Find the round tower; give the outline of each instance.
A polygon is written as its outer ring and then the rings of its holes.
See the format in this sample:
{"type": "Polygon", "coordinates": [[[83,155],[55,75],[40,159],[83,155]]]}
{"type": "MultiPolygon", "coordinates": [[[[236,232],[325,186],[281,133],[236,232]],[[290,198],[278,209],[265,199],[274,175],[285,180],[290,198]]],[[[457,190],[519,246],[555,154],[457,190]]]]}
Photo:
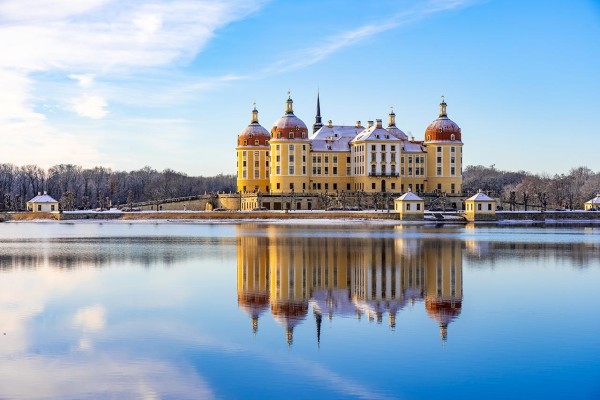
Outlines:
{"type": "Polygon", "coordinates": [[[426,128],[424,141],[427,151],[427,170],[428,182],[425,190],[429,192],[437,191],[441,193],[458,194],[462,193],[462,150],[463,144],[461,136],[461,129],[455,122],[448,118],[447,111],[447,105],[442,95],[439,117],[435,120],[426,128]]]}
{"type": "Polygon", "coordinates": [[[269,173],[269,144],[270,136],[267,130],[258,123],[258,111],[255,103],[252,112],[251,123],[238,134],[236,151],[237,155],[237,190],[242,193],[255,192],[269,192],[270,188],[269,173]]]}
{"type": "MultiPolygon", "coordinates": [[[[274,123],[271,132],[270,147],[271,161],[271,191],[275,193],[301,193],[308,190],[309,176],[308,172],[309,168],[308,159],[310,151],[310,146],[308,138],[308,130],[306,124],[300,119],[294,115],[293,108],[293,101],[288,91],[285,114],[274,123]]],[[[292,201],[290,208],[295,210],[295,206],[292,201]]]]}

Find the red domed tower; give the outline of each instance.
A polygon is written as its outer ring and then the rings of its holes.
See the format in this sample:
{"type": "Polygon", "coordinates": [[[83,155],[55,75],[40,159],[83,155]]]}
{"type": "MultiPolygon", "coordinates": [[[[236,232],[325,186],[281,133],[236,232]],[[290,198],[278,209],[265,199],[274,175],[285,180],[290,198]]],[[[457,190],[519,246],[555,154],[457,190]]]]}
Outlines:
{"type": "Polygon", "coordinates": [[[258,123],[258,112],[254,103],[251,122],[247,127],[242,130],[238,136],[236,152],[237,152],[237,187],[239,192],[269,192],[269,142],[270,136],[267,130],[258,123]]]}
{"type": "Polygon", "coordinates": [[[435,120],[426,128],[425,135],[425,142],[433,142],[446,141],[461,142],[461,129],[455,122],[448,118],[446,108],[447,106],[442,95],[442,103],[440,103],[440,112],[439,117],[435,120]]]}
{"type": "Polygon", "coordinates": [[[303,121],[294,115],[293,110],[293,99],[292,101],[289,91],[288,93],[288,98],[286,102],[286,110],[284,115],[275,122],[271,130],[271,135],[272,139],[286,139],[290,140],[297,139],[308,139],[308,131],[307,127],[303,121]]]}
{"type": "MultiPolygon", "coordinates": [[[[308,137],[308,130],[306,124],[299,118],[294,115],[293,110],[293,101],[288,91],[288,98],[286,101],[286,109],[285,114],[274,123],[271,132],[270,149],[271,153],[271,191],[277,193],[300,193],[308,189],[309,176],[308,172],[309,168],[309,163],[310,143],[308,137]]],[[[296,204],[290,204],[290,208],[294,209],[296,204]]]]}
{"type": "Polygon", "coordinates": [[[461,134],[461,129],[455,122],[448,118],[446,109],[447,105],[444,100],[443,96],[440,105],[440,112],[439,117],[430,124],[425,131],[425,139],[424,143],[427,149],[427,170],[428,180],[426,191],[431,191],[444,192],[450,194],[460,194],[462,191],[462,148],[463,144],[461,134]]]}

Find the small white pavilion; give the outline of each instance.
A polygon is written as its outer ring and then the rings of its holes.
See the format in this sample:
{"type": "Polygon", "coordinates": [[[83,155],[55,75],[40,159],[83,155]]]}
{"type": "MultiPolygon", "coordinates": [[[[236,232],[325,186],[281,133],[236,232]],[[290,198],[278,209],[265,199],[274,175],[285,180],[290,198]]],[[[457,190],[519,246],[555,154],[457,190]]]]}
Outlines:
{"type": "Polygon", "coordinates": [[[26,204],[28,211],[37,212],[59,212],[59,202],[53,198],[45,192],[42,194],[38,191],[38,195],[30,200],[26,204]]]}
{"type": "Polygon", "coordinates": [[[465,213],[467,220],[471,221],[482,220],[495,220],[496,206],[496,201],[492,198],[488,196],[480,190],[476,194],[465,201],[465,213]]]}
{"type": "Polygon", "coordinates": [[[401,196],[394,200],[394,209],[396,213],[398,213],[401,220],[420,220],[424,218],[424,200],[410,190],[401,196]]]}
{"type": "Polygon", "coordinates": [[[588,201],[584,203],[584,209],[587,211],[596,210],[600,210],[600,193],[598,193],[595,197],[588,201]]]}

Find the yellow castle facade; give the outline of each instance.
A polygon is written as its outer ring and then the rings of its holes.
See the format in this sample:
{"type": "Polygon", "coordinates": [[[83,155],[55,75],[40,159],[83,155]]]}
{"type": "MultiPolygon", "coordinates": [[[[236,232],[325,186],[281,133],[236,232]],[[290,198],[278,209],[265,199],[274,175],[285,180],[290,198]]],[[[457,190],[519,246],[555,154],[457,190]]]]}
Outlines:
{"type": "Polygon", "coordinates": [[[320,100],[317,96],[317,112],[311,135],[304,121],[294,115],[292,98],[288,96],[285,105],[285,113],[273,125],[270,132],[260,125],[256,105],[252,111],[251,123],[239,133],[237,140],[237,188],[240,193],[265,193],[270,194],[299,193],[380,192],[403,193],[409,190],[420,193],[434,192],[460,195],[462,191],[462,157],[463,143],[459,126],[447,117],[447,105],[442,97],[439,115],[425,130],[423,140],[413,140],[396,126],[396,116],[393,110],[389,113],[387,127],[383,126],[382,120],[368,121],[366,128],[358,121],[353,126],[326,124],[321,123],[320,100]]]}

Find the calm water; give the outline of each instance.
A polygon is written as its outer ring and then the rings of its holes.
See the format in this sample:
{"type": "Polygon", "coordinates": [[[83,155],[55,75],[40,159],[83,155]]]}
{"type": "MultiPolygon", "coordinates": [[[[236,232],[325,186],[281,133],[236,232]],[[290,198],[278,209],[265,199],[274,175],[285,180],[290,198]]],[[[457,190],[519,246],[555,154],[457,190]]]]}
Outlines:
{"type": "Polygon", "coordinates": [[[600,228],[488,228],[345,225],[317,226],[252,224],[0,223],[0,399],[87,399],[320,398],[600,398],[600,228]]]}

